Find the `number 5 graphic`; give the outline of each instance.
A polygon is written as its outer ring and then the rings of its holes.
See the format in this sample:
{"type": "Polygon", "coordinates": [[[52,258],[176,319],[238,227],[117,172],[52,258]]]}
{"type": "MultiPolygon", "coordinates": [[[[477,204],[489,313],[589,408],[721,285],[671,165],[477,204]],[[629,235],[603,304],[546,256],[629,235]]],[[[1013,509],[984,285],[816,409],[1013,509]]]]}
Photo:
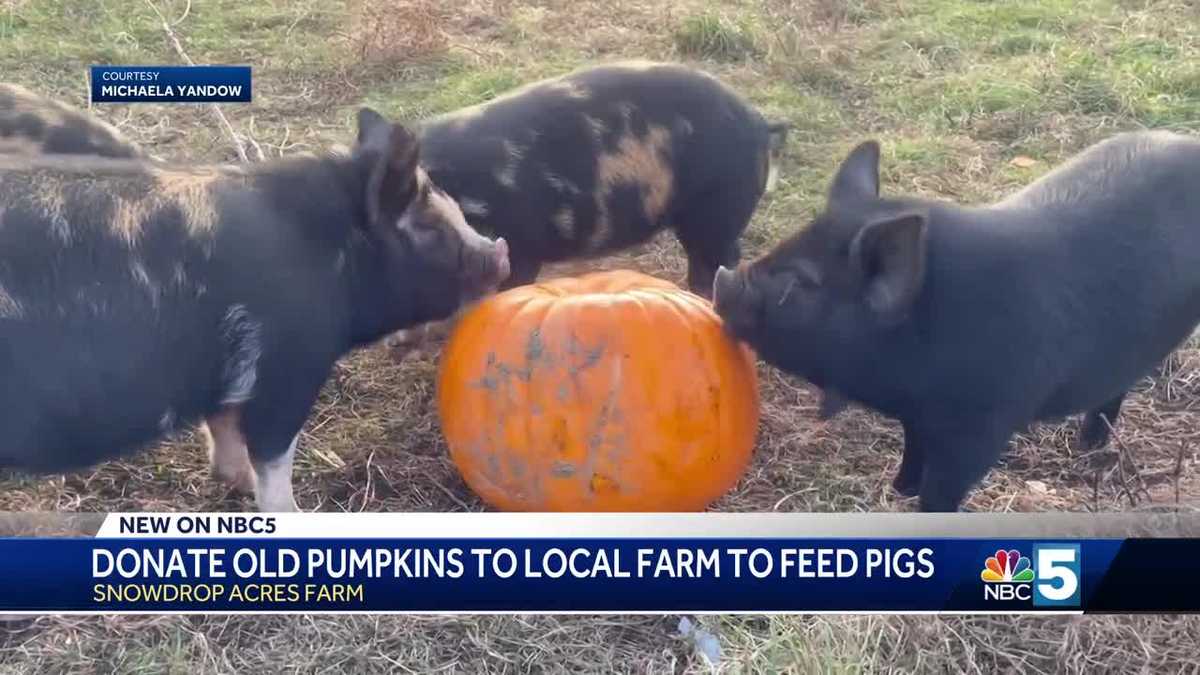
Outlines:
{"type": "Polygon", "coordinates": [[[1080,566],[1081,550],[1078,544],[1040,544],[1033,547],[1036,580],[1034,585],[1033,606],[1071,606],[1078,607],[1080,603],[1080,566]]]}

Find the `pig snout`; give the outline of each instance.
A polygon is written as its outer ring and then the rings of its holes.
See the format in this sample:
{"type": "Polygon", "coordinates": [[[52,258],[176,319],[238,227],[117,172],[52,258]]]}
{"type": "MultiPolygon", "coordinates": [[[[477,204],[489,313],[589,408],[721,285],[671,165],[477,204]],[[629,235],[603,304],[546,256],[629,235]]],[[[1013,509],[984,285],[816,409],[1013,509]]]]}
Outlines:
{"type": "Polygon", "coordinates": [[[760,299],[759,295],[748,281],[748,273],[744,265],[739,265],[736,271],[720,266],[714,278],[713,293],[714,309],[722,319],[727,329],[737,337],[745,337],[754,329],[759,312],[760,299]]]}
{"type": "Polygon", "coordinates": [[[479,237],[468,245],[463,263],[464,269],[461,271],[465,279],[464,289],[468,299],[475,299],[495,291],[499,285],[507,279],[510,273],[509,249],[505,238],[498,238],[493,241],[483,237],[479,237]]]}

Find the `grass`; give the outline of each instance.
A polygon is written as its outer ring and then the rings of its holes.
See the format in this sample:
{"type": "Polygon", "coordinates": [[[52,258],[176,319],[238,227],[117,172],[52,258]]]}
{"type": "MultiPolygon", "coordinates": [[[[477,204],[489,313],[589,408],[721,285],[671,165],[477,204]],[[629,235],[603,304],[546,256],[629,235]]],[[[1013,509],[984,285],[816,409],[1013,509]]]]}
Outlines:
{"type": "MultiPolygon", "coordinates": [[[[547,2],[468,0],[461,3],[295,0],[154,0],[196,62],[253,64],[256,101],[223,108],[233,125],[273,156],[349,142],[353,110],[365,102],[410,121],[488,99],[518,84],[595,62],[626,58],[676,59],[701,66],[740,90],[769,116],[793,123],[778,190],[764,200],[744,241],[748,255],[757,255],[808,219],[821,204],[830,172],[849,147],[870,136],[884,141],[884,188],[973,202],[993,199],[1036,177],[1073,152],[1117,130],[1151,125],[1194,131],[1200,121],[1200,14],[1188,0],[802,0],[547,2]]],[[[670,617],[282,617],[46,618],[0,632],[0,673],[399,671],[701,672],[707,669],[670,617]]],[[[1075,618],[730,616],[697,620],[723,642],[723,672],[1026,671],[1034,672],[1175,671],[1199,668],[1200,619],[1185,617],[1079,617],[1075,618]]],[[[433,404],[433,356],[395,363],[376,348],[339,363],[302,437],[296,475],[298,500],[305,510],[458,511],[483,509],[456,475],[439,434],[433,404]]],[[[967,503],[977,511],[1150,509],[1200,503],[1200,481],[1193,472],[1200,442],[1200,344],[1181,349],[1130,398],[1113,447],[1084,455],[1072,450],[1073,425],[1041,425],[1022,435],[967,503]]],[[[911,509],[887,489],[902,447],[898,426],[858,409],[820,424],[815,396],[804,384],[762,365],[763,418],[755,460],[738,487],[713,508],[742,511],[863,511],[911,509]]],[[[84,68],[91,63],[178,63],[153,9],[143,0],[7,0],[0,3],[0,58],[6,79],[85,105],[84,68]]],[[[188,433],[143,455],[73,475],[0,480],[0,511],[243,510],[252,504],[211,483],[200,443],[188,433]]],[[[95,111],[159,155],[203,161],[232,161],[234,149],[203,106],[97,106],[95,111]]],[[[680,281],[685,267],[677,243],[665,236],[644,247],[585,265],[558,266],[549,275],[594,267],[630,267],[680,281]]]]}
{"type": "Polygon", "coordinates": [[[712,13],[704,13],[686,17],[675,33],[675,43],[680,53],[692,57],[728,61],[751,58],[759,53],[753,27],[744,20],[731,19],[727,15],[712,13]]]}

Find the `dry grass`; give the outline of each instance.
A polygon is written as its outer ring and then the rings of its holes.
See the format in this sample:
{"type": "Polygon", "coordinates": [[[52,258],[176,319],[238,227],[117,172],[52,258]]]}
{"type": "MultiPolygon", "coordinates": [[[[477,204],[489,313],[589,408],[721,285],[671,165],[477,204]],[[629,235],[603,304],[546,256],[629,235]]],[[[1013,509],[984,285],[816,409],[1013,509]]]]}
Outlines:
{"type": "Polygon", "coordinates": [[[1092,616],[1063,618],[1023,617],[986,617],[950,618],[865,616],[829,618],[772,617],[761,619],[735,619],[722,621],[724,631],[736,645],[743,630],[751,650],[743,653],[742,663],[731,663],[732,669],[742,666],[749,672],[806,672],[817,673],[872,672],[1007,673],[1192,672],[1200,665],[1194,642],[1200,635],[1200,622],[1163,617],[1130,617],[1119,619],[1092,616]]]}
{"type": "Polygon", "coordinates": [[[671,638],[671,622],[664,618],[594,617],[478,617],[467,620],[450,617],[312,617],[198,617],[50,619],[5,634],[0,627],[0,673],[35,672],[76,673],[253,673],[340,672],[350,673],[565,672],[638,672],[672,672],[688,661],[685,642],[671,638]],[[6,670],[5,656],[11,656],[20,669],[6,670]]]}
{"type": "MultiPolygon", "coordinates": [[[[0,673],[177,673],[181,674],[330,672],[377,673],[486,672],[617,672],[621,673],[712,672],[677,632],[677,619],[665,617],[421,617],[313,616],[309,617],[145,617],[45,618],[0,632],[0,673]]],[[[699,623],[722,638],[724,657],[720,672],[770,673],[931,672],[996,673],[1195,672],[1200,662],[1195,646],[1200,638],[1200,621],[1168,617],[886,617],[795,616],[702,618],[699,623]]]]}
{"type": "Polygon", "coordinates": [[[440,53],[447,48],[448,37],[443,27],[449,15],[445,4],[428,0],[407,0],[393,1],[373,0],[355,0],[349,6],[346,36],[349,52],[355,56],[359,65],[394,65],[440,53]]]}
{"type": "MultiPolygon", "coordinates": [[[[599,2],[472,0],[452,6],[415,0],[400,3],[213,0],[194,4],[174,28],[197,62],[254,62],[256,103],[225,108],[232,124],[275,157],[347,141],[352,109],[364,101],[400,116],[427,114],[486,98],[514,84],[600,59],[691,58],[746,93],[771,116],[793,122],[780,190],[766,199],[745,239],[748,255],[759,253],[814,212],[838,155],[866,135],[885,139],[885,188],[965,200],[991,200],[1103,134],[1152,121],[1184,127],[1192,111],[1187,67],[1197,53],[1193,7],[1174,0],[1113,4],[1103,0],[989,3],[942,0],[769,0],[714,4],[700,0],[599,2]],[[754,28],[754,49],[729,58],[680,45],[676,31],[706,14],[754,28]],[[1032,168],[1010,162],[1017,155],[1036,158],[1032,168]]],[[[0,673],[402,671],[533,672],[697,672],[707,668],[676,629],[676,618],[610,617],[313,617],[44,618],[0,629],[0,673]]],[[[725,653],[720,669],[739,672],[1005,672],[1198,671],[1199,619],[1173,617],[1088,617],[1059,619],[777,616],[701,618],[700,625],[719,636],[725,653]]],[[[483,509],[449,464],[433,407],[435,356],[423,355],[395,364],[381,348],[345,358],[325,388],[301,438],[295,484],[301,508],[329,511],[462,511],[483,509]]],[[[1200,345],[1191,343],[1130,397],[1110,447],[1086,454],[1074,450],[1075,423],[1039,425],[1020,436],[966,505],[979,511],[1194,509],[1200,502],[1200,345]]],[[[902,445],[897,424],[856,408],[824,424],[816,419],[817,399],[804,383],[761,366],[763,414],[755,460],[735,489],[712,508],[729,511],[888,511],[914,508],[888,488],[902,445]]],[[[111,9],[67,0],[0,3],[0,58],[16,65],[12,78],[80,104],[79,64],[96,61],[169,62],[174,58],[158,26],[133,0],[111,9]],[[93,31],[77,39],[94,52],[61,40],[73,30],[93,31]]],[[[0,511],[246,510],[252,502],[212,483],[198,439],[188,433],[145,454],[69,476],[0,478],[0,511]]],[[[202,109],[184,106],[112,106],[96,111],[158,155],[229,162],[234,150],[202,109]]],[[[554,267],[547,275],[623,266],[682,281],[685,265],[677,243],[663,237],[618,257],[554,267]]],[[[173,22],[185,14],[187,0],[158,3],[173,22]]]]}

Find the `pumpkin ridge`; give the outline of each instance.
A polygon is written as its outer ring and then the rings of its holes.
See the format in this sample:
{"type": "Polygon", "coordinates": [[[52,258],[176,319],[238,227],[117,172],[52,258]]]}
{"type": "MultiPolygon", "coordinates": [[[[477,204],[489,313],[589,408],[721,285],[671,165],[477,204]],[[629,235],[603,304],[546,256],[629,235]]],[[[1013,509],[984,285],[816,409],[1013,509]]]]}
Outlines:
{"type": "MultiPolygon", "coordinates": [[[[714,352],[706,348],[704,336],[701,332],[688,327],[688,322],[696,320],[696,307],[687,302],[677,294],[664,294],[664,299],[674,307],[677,316],[682,326],[682,331],[691,342],[691,346],[700,353],[699,363],[708,387],[709,397],[717,404],[719,413],[721,405],[721,390],[719,386],[720,378],[718,373],[715,383],[711,366],[714,352]]],[[[724,432],[723,421],[718,414],[711,420],[717,424],[716,432],[708,435],[711,440],[715,436],[715,443],[718,449],[723,445],[724,432]]],[[[711,448],[702,448],[698,451],[705,456],[690,457],[692,462],[704,462],[711,453],[711,448]]],[[[700,320],[707,322],[710,318],[701,311],[700,320]]],[[[709,440],[710,446],[714,441],[709,440]]]]}
{"type": "MultiPolygon", "coordinates": [[[[650,310],[642,296],[631,294],[629,301],[634,313],[625,323],[635,325],[641,331],[653,332],[655,338],[662,338],[661,334],[655,329],[650,310]]],[[[651,407],[661,398],[662,378],[656,377],[642,377],[638,383],[639,390],[630,395],[640,398],[641,406],[651,407]]],[[[653,355],[649,352],[639,357],[637,352],[631,353],[630,360],[635,362],[630,364],[636,373],[644,373],[648,367],[659,368],[662,357],[659,353],[666,343],[665,339],[656,339],[651,342],[655,349],[653,355]],[[643,361],[651,361],[649,367],[643,361]]],[[[641,481],[637,481],[637,488],[642,490],[641,481]]]]}
{"type": "MultiPolygon", "coordinates": [[[[497,348],[495,352],[495,369],[498,374],[499,384],[484,400],[487,414],[482,419],[496,421],[493,429],[489,430],[493,435],[492,445],[495,449],[492,456],[497,457],[500,453],[507,454],[506,449],[510,445],[506,426],[503,422],[515,407],[513,400],[513,366],[507,361],[507,357],[497,348]]],[[[509,306],[503,307],[508,313],[502,316],[503,320],[497,332],[501,335],[512,335],[514,326],[521,318],[536,298],[518,298],[521,302],[514,302],[509,306]]],[[[501,486],[507,491],[511,491],[511,466],[496,459],[497,480],[493,481],[501,486]]],[[[519,502],[524,502],[527,496],[518,491],[513,497],[519,502]]]]}
{"type": "MultiPolygon", "coordinates": [[[[728,371],[731,360],[740,359],[751,372],[755,367],[753,362],[746,362],[737,345],[730,351],[728,342],[720,342],[712,335],[700,337],[708,352],[705,362],[713,368],[711,376],[716,380],[709,385],[714,388],[717,407],[714,411],[714,421],[717,426],[720,446],[731,442],[734,431],[730,428],[731,416],[740,403],[736,398],[744,393],[742,391],[730,392],[732,384],[728,371]],[[733,399],[727,402],[726,398],[733,399]],[[732,402],[732,406],[726,404],[732,402]]],[[[717,330],[725,330],[718,319],[717,330]]],[[[756,427],[750,433],[756,434],[756,427]]],[[[753,387],[752,391],[757,392],[757,387],[753,387]]],[[[718,447],[717,452],[721,451],[723,447],[718,447]]],[[[757,402],[752,407],[757,408],[757,402]]]]}
{"type": "MultiPolygon", "coordinates": [[[[529,379],[523,386],[523,391],[525,400],[523,409],[542,415],[541,404],[536,401],[537,388],[535,384],[536,367],[546,368],[545,363],[549,358],[542,327],[546,324],[546,318],[556,305],[554,300],[543,299],[541,305],[537,308],[536,319],[532,324],[526,343],[525,356],[529,379]]],[[[530,445],[538,440],[533,428],[534,414],[524,415],[526,422],[525,444],[530,445]]],[[[536,466],[529,466],[533,473],[533,483],[540,502],[543,488],[542,481],[542,472],[537,470],[536,466]]]]}

